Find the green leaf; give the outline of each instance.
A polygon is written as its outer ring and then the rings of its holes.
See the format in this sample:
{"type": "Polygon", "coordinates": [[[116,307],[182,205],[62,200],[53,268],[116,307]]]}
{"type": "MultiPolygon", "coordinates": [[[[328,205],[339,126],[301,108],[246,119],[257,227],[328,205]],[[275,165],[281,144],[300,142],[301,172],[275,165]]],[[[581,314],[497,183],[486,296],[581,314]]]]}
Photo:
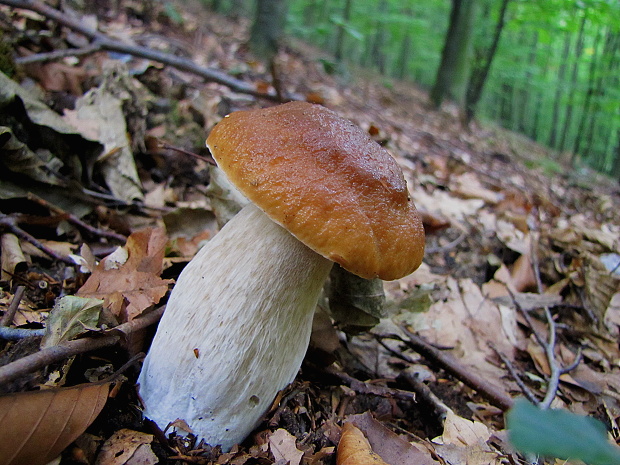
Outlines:
{"type": "Polygon", "coordinates": [[[554,457],[562,459],[577,459],[591,465],[620,465],[620,449],[609,442],[605,426],[599,421],[593,418],[575,414],[565,410],[542,410],[523,399],[518,399],[511,410],[507,414],[506,420],[510,440],[515,447],[522,452],[536,454],[546,457],[554,457]]]}
{"type": "Polygon", "coordinates": [[[92,298],[88,298],[73,296],[64,296],[56,302],[47,322],[46,333],[41,343],[41,348],[53,346],[72,339],[88,331],[99,331],[98,326],[103,306],[103,300],[92,298]]]}

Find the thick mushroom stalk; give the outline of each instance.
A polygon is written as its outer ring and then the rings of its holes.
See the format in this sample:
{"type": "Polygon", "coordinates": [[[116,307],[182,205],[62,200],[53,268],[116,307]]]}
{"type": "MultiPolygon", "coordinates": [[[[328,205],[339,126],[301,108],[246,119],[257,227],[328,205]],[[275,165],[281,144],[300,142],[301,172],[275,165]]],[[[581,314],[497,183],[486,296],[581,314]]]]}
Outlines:
{"type": "Polygon", "coordinates": [[[145,415],[163,429],[178,418],[184,421],[198,437],[213,445],[221,444],[224,451],[242,441],[256,426],[272,402],[275,394],[293,380],[300,366],[308,345],[313,315],[322,287],[333,263],[313,251],[268,217],[251,203],[231,220],[191,261],[178,278],[139,378],[139,391],[145,405],[145,415]]]}

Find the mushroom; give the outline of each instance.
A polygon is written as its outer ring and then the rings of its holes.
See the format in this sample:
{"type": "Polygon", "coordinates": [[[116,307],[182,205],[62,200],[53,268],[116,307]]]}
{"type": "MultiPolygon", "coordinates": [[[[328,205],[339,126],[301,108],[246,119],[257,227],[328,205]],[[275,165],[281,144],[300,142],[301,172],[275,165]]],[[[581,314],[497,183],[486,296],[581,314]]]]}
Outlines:
{"type": "Polygon", "coordinates": [[[164,430],[172,421],[212,445],[227,450],[244,440],[259,423],[279,391],[294,380],[307,350],[315,306],[334,261],[360,277],[393,280],[411,274],[421,263],[424,250],[423,225],[407,190],[402,172],[395,160],[357,126],[324,107],[303,102],[293,102],[266,109],[234,112],[223,119],[212,131],[206,141],[218,166],[250,202],[211,239],[186,266],[175,284],[138,380],[145,415],[164,430]]]}

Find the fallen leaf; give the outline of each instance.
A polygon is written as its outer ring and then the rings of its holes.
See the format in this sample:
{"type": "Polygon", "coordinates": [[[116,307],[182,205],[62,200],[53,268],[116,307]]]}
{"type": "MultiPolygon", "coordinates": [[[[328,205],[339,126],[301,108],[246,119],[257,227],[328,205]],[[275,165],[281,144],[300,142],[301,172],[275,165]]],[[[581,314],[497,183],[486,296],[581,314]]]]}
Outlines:
{"type": "Polygon", "coordinates": [[[431,456],[427,448],[407,441],[396,434],[374,418],[369,412],[362,414],[348,416],[346,420],[362,431],[367,439],[373,451],[380,456],[383,460],[392,465],[408,464],[425,465],[438,465],[431,456]]]}
{"type": "Polygon", "coordinates": [[[45,465],[56,457],[90,425],[102,410],[108,396],[110,383],[76,385],[74,387],[14,393],[0,397],[0,422],[4,427],[0,429],[0,465],[45,465]]]}
{"type": "Polygon", "coordinates": [[[94,465],[150,465],[158,463],[159,460],[152,450],[150,445],[155,437],[152,435],[128,429],[120,429],[104,442],[94,465]]]}
{"type": "Polygon", "coordinates": [[[304,452],[297,449],[296,444],[296,438],[284,429],[280,428],[269,436],[269,446],[276,462],[282,460],[289,463],[289,465],[299,465],[304,452]]]}
{"type": "Polygon", "coordinates": [[[342,435],[337,450],[337,465],[388,465],[380,456],[373,451],[368,441],[360,429],[348,422],[343,425],[342,435]]]}
{"type": "Polygon", "coordinates": [[[467,172],[453,179],[454,185],[451,187],[454,193],[466,199],[480,199],[491,205],[499,203],[503,199],[503,195],[498,192],[492,191],[484,187],[474,172],[467,172]]]}
{"type": "Polygon", "coordinates": [[[166,243],[166,237],[163,229],[145,229],[134,233],[128,238],[126,246],[122,249],[126,251],[126,260],[115,261],[114,267],[108,269],[109,263],[104,259],[97,266],[90,277],[77,293],[79,296],[103,299],[107,308],[118,318],[121,323],[131,320],[142,314],[142,312],[158,302],[168,292],[168,287],[172,280],[160,279],[166,243]]]}
{"type": "Polygon", "coordinates": [[[88,331],[97,331],[102,309],[103,300],[73,296],[64,296],[58,299],[49,315],[46,328],[46,332],[41,343],[41,348],[50,347],[75,338],[80,335],[88,331]]]}

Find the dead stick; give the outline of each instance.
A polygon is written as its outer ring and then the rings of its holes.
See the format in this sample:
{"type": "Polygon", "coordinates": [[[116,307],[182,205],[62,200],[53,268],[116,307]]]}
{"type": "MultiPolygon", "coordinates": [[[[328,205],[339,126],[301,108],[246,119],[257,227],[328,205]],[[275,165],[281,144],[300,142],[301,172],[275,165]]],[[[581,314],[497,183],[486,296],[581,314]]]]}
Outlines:
{"type": "Polygon", "coordinates": [[[511,397],[502,390],[488,382],[463,366],[455,359],[449,355],[444,353],[432,346],[422,338],[403,328],[408,338],[401,340],[432,363],[437,364],[468,386],[476,391],[494,405],[503,410],[507,410],[512,407],[513,401],[511,397]]]}
{"type": "Polygon", "coordinates": [[[19,307],[21,301],[25,292],[25,286],[17,286],[17,287],[12,300],[7,309],[5,313],[0,321],[0,326],[8,326],[12,324],[15,315],[19,307]]]}
{"type": "Polygon", "coordinates": [[[146,47],[128,44],[115,40],[96,30],[89,28],[77,19],[72,18],[55,9],[48,6],[39,1],[31,0],[0,0],[0,4],[4,4],[12,7],[26,9],[36,12],[93,40],[95,45],[103,49],[131,55],[159,62],[199,76],[208,81],[217,83],[228,87],[234,91],[273,101],[280,101],[275,93],[262,93],[257,91],[253,85],[234,78],[222,72],[200,66],[190,60],[154,50],[146,47]]]}
{"type": "Polygon", "coordinates": [[[121,234],[96,228],[86,223],[74,215],[54,205],[33,193],[29,192],[28,195],[28,199],[44,207],[66,219],[69,222],[85,230],[91,234],[96,236],[105,237],[119,241],[125,242],[127,238],[121,234]]]}
{"type": "Polygon", "coordinates": [[[362,381],[347,374],[331,366],[325,369],[325,372],[330,375],[334,376],[354,391],[360,394],[370,394],[381,397],[401,399],[402,400],[415,401],[415,393],[398,389],[395,389],[362,381]]]}
{"type": "Polygon", "coordinates": [[[37,248],[55,260],[61,261],[69,265],[75,265],[74,261],[68,257],[58,254],[18,226],[17,221],[13,216],[0,214],[0,230],[4,229],[9,231],[16,236],[30,243],[37,248]]]}
{"type": "Polygon", "coordinates": [[[158,322],[164,311],[164,306],[151,312],[107,331],[102,337],[89,337],[68,341],[42,350],[0,367],[0,385],[8,383],[28,373],[35,371],[51,364],[68,358],[72,356],[102,348],[112,346],[119,342],[124,337],[132,333],[145,328],[158,322]]]}
{"type": "Polygon", "coordinates": [[[43,63],[62,59],[66,57],[76,57],[91,54],[101,50],[100,46],[96,44],[82,48],[64,49],[51,52],[34,54],[22,57],[15,58],[15,63],[19,65],[24,65],[34,63],[43,63]]]}

